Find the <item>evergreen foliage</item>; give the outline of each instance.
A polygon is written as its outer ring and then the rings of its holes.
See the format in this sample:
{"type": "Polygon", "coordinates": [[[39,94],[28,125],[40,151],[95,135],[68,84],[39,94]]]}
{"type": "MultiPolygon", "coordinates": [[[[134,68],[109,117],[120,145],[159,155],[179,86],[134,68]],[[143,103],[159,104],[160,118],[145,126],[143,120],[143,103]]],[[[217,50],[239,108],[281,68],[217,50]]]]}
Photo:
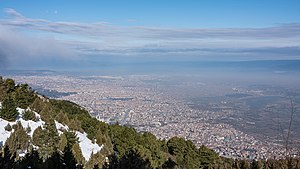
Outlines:
{"type": "Polygon", "coordinates": [[[13,94],[14,98],[15,101],[17,106],[21,108],[25,109],[35,101],[36,96],[29,86],[26,84],[19,84],[15,89],[13,94]]]}
{"type": "Polygon", "coordinates": [[[58,144],[58,149],[62,152],[65,148],[67,146],[68,142],[67,138],[65,134],[62,134],[60,137],[59,146],[58,144]]]}
{"type": "Polygon", "coordinates": [[[12,129],[11,125],[8,123],[5,127],[6,132],[7,131],[11,131],[12,129]]]}
{"type": "Polygon", "coordinates": [[[105,158],[102,154],[98,152],[99,153],[93,154],[91,155],[90,160],[86,163],[85,167],[87,168],[91,168],[91,169],[96,167],[97,166],[98,168],[102,168],[101,165],[102,167],[105,162],[105,158]]]}
{"type": "MultiPolygon", "coordinates": [[[[62,124],[67,125],[70,127],[68,124],[70,124],[70,123],[69,119],[67,115],[61,111],[55,116],[55,120],[62,124]]],[[[76,130],[76,129],[71,128],[71,129],[76,130]]]]}
{"type": "Polygon", "coordinates": [[[7,78],[4,82],[5,90],[5,92],[8,94],[14,91],[16,86],[15,87],[15,83],[13,79],[8,78],[8,80],[7,78]]]}
{"type": "Polygon", "coordinates": [[[38,97],[36,97],[32,104],[29,106],[31,110],[32,110],[39,113],[40,115],[40,113],[43,109],[43,107],[48,103],[46,102],[42,99],[38,97]]]}
{"type": "Polygon", "coordinates": [[[79,142],[79,140],[76,133],[71,131],[64,131],[64,135],[66,136],[67,144],[67,146],[71,147],[75,144],[79,142]]]}
{"type": "Polygon", "coordinates": [[[28,133],[28,135],[31,131],[31,127],[28,125],[26,128],[26,133],[28,133]]]}
{"type": "Polygon", "coordinates": [[[17,107],[13,99],[9,94],[3,101],[2,103],[2,107],[0,113],[0,117],[8,121],[15,121],[19,113],[18,112],[16,109],[17,107]]]}
{"type": "Polygon", "coordinates": [[[46,123],[44,127],[45,129],[40,128],[42,127],[38,127],[33,133],[33,135],[32,140],[34,145],[39,146],[39,147],[38,151],[40,155],[44,160],[52,156],[52,155],[57,149],[59,145],[56,143],[59,143],[60,139],[60,138],[58,135],[58,134],[54,121],[53,121],[49,123],[46,123]]]}
{"type": "Polygon", "coordinates": [[[14,167],[15,166],[15,162],[16,154],[14,153],[15,154],[11,153],[11,152],[7,146],[5,146],[3,152],[3,154],[0,154],[1,155],[0,158],[0,168],[3,169],[10,169],[14,167]]]}
{"type": "Polygon", "coordinates": [[[27,134],[25,130],[19,121],[16,125],[15,131],[14,131],[6,141],[5,145],[9,148],[10,152],[18,154],[21,153],[25,152],[28,149],[29,145],[29,141],[30,137],[27,134]]]}
{"type": "Polygon", "coordinates": [[[75,160],[76,158],[77,164],[83,165],[85,162],[84,158],[82,154],[82,152],[78,143],[75,143],[72,147],[72,155],[73,153],[75,160]]]}
{"type": "Polygon", "coordinates": [[[65,148],[63,155],[63,161],[65,162],[66,168],[75,169],[76,169],[77,160],[75,158],[71,149],[70,145],[67,145],[65,148]]]}
{"type": "Polygon", "coordinates": [[[26,109],[23,114],[23,119],[28,121],[29,120],[36,121],[37,120],[34,112],[30,110],[26,109]]]}

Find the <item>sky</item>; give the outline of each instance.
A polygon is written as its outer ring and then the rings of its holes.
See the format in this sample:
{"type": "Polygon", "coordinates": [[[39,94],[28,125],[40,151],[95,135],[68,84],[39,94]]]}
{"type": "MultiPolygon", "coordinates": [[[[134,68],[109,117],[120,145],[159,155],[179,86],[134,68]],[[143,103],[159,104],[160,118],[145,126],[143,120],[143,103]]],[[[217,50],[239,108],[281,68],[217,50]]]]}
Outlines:
{"type": "Polygon", "coordinates": [[[245,60],[300,60],[300,0],[294,0],[191,0],[136,0],[120,1],[112,0],[108,1],[94,0],[87,1],[69,0],[38,1],[30,0],[23,1],[9,0],[0,0],[0,68],[13,68],[22,67],[30,69],[37,68],[65,67],[65,65],[76,67],[105,63],[125,61],[173,61],[216,60],[220,61],[245,60]]]}

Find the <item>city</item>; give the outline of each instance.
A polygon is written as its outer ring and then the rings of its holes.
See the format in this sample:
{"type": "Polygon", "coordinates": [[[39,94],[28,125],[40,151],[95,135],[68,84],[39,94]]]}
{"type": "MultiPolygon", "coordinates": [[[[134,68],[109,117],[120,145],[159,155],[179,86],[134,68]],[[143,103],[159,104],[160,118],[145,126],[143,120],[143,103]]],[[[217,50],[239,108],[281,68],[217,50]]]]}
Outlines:
{"type": "MultiPolygon", "coordinates": [[[[59,75],[49,75],[45,76],[12,76],[18,83],[27,83],[35,87],[45,94],[53,92],[57,94],[57,98],[72,101],[86,108],[93,116],[102,121],[109,123],[116,123],[131,126],[141,132],[147,131],[153,133],[159,138],[164,139],[168,139],[174,136],[178,136],[192,141],[198,146],[205,145],[211,148],[217,152],[222,156],[234,158],[259,159],[276,159],[285,157],[286,155],[297,156],[300,150],[296,147],[291,145],[287,150],[284,144],[284,139],[279,143],[273,138],[266,136],[265,138],[243,132],[230,123],[223,122],[219,119],[231,119],[239,121],[239,117],[235,117],[233,110],[224,105],[229,104],[225,101],[220,102],[221,108],[216,109],[216,105],[207,105],[208,109],[204,110],[192,108],[188,105],[186,101],[178,99],[177,95],[185,95],[182,93],[170,94],[171,89],[165,90],[162,83],[158,82],[162,79],[166,79],[168,77],[160,76],[133,75],[127,76],[87,76],[79,77],[59,75]]],[[[249,90],[247,94],[263,95],[263,91],[249,90]]],[[[234,88],[226,87],[234,93],[241,93],[242,89],[234,88]]],[[[292,140],[297,143],[298,138],[292,140]]],[[[222,94],[228,92],[222,90],[222,94]]],[[[203,82],[198,84],[203,86],[203,82]]],[[[262,133],[257,133],[263,135],[262,133]]]]}

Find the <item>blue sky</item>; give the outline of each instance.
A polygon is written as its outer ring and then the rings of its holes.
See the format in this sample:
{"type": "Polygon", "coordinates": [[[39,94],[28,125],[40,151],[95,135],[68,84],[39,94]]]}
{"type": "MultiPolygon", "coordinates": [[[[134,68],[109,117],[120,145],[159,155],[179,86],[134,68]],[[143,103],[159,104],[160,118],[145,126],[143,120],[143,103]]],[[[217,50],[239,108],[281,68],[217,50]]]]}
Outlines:
{"type": "Polygon", "coordinates": [[[73,1],[69,0],[39,1],[28,0],[24,1],[17,1],[13,0],[7,1],[0,0],[0,47],[1,60],[3,68],[3,63],[15,65],[16,61],[31,59],[45,61],[46,59],[50,63],[56,63],[62,60],[66,61],[70,60],[85,61],[89,62],[109,57],[127,57],[150,60],[163,58],[165,60],[171,59],[188,60],[198,59],[207,60],[238,60],[277,59],[300,59],[300,0],[208,0],[204,1],[198,0],[139,0],[117,1],[113,0],[107,1],[73,1]]]}
{"type": "MultiPolygon", "coordinates": [[[[249,1],[243,0],[158,0],[133,0],[125,1],[117,0],[101,1],[96,0],[86,1],[75,1],[67,0],[63,1],[59,0],[45,1],[30,0],[22,1],[11,0],[9,1],[1,1],[0,8],[12,8],[21,13],[26,17],[47,19],[53,21],[99,22],[107,22],[118,25],[135,25],[152,26],[175,27],[199,28],[204,27],[208,28],[245,27],[261,27],[274,26],[275,24],[292,23],[300,22],[300,1],[296,0],[253,0],[249,1]]],[[[0,16],[5,17],[3,11],[0,16]]]]}

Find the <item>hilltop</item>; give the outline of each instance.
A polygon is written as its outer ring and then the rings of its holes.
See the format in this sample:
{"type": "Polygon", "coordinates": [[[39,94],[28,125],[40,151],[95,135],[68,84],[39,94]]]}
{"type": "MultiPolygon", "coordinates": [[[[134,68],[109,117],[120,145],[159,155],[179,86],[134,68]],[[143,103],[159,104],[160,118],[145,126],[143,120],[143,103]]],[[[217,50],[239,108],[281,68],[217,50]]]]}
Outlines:
{"type": "Polygon", "coordinates": [[[141,133],[132,128],[126,126],[114,125],[109,125],[90,116],[88,111],[76,104],[68,101],[50,99],[45,96],[40,95],[25,84],[15,84],[14,79],[4,79],[0,76],[0,168],[251,168],[300,168],[300,159],[293,159],[289,158],[280,160],[256,161],[237,160],[220,157],[217,153],[203,145],[199,149],[190,141],[178,137],[174,137],[168,140],[159,140],[153,134],[146,132],[141,133]]]}

